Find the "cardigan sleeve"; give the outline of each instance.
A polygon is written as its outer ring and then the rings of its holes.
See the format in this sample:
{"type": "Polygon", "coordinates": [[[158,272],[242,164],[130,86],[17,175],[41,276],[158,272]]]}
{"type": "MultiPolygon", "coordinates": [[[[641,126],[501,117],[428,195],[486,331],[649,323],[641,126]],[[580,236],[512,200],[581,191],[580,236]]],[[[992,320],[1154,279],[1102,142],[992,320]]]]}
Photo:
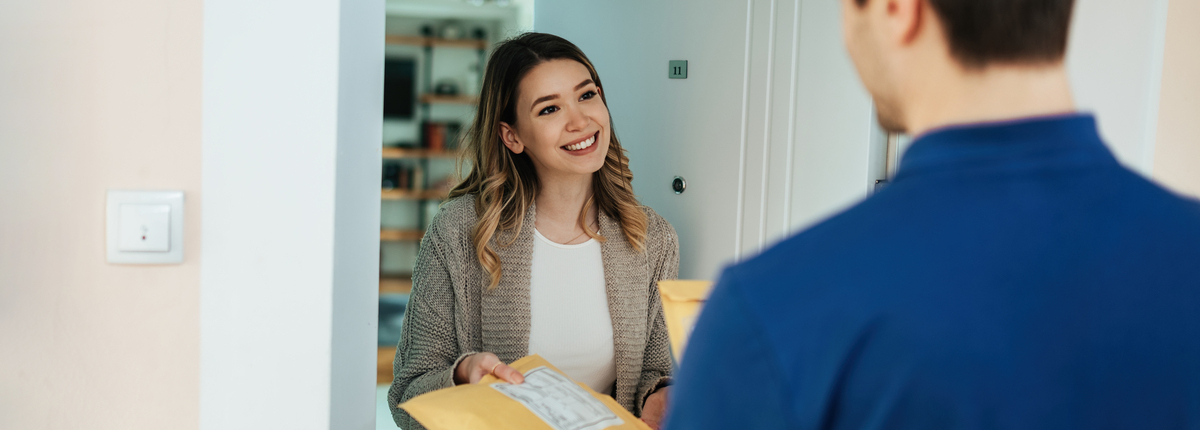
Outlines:
{"type": "Polygon", "coordinates": [[[411,416],[397,406],[412,398],[435,390],[454,386],[453,373],[459,362],[477,351],[459,351],[454,322],[454,292],[441,242],[435,227],[431,225],[429,233],[422,239],[413,276],[413,288],[403,321],[401,335],[393,365],[394,378],[388,393],[389,406],[394,420],[398,426],[406,430],[423,429],[411,416]]]}
{"type": "Polygon", "coordinates": [[[635,414],[640,417],[646,398],[656,390],[671,383],[672,361],[668,334],[663,313],[661,297],[657,285],[658,281],[677,279],[679,262],[679,245],[675,230],[665,219],[650,210],[648,214],[648,236],[647,249],[653,269],[647,298],[648,308],[647,329],[648,337],[644,354],[644,361],[635,404],[635,414]]]}

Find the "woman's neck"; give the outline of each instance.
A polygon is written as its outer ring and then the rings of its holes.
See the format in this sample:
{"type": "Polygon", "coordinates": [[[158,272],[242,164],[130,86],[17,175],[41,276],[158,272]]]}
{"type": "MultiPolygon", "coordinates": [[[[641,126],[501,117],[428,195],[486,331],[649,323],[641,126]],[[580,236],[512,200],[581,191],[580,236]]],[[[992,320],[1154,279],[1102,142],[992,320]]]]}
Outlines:
{"type": "MultiPolygon", "coordinates": [[[[576,178],[559,178],[540,182],[538,194],[535,198],[537,208],[536,216],[539,229],[545,229],[577,231],[578,218],[583,206],[592,196],[592,179],[591,174],[576,178]]],[[[586,223],[591,224],[595,218],[594,210],[589,208],[586,223]]]]}

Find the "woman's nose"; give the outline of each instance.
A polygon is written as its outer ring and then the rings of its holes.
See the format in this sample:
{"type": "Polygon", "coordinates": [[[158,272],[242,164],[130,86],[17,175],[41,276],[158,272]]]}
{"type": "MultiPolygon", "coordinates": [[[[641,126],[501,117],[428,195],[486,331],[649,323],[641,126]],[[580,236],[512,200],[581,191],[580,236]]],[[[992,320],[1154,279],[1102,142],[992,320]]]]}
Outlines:
{"type": "Polygon", "coordinates": [[[569,131],[579,131],[584,129],[587,127],[589,120],[582,110],[577,108],[567,108],[568,121],[567,126],[569,131]]]}

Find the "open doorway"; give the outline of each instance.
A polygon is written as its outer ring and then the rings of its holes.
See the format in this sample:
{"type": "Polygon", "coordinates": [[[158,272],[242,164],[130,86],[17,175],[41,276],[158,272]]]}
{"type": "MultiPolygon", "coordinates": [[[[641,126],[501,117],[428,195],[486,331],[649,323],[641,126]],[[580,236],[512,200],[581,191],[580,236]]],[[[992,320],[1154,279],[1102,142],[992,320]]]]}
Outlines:
{"type": "Polygon", "coordinates": [[[533,0],[388,0],[386,28],[380,235],[380,265],[376,425],[378,429],[396,429],[387,404],[387,390],[392,380],[392,365],[412,284],[412,275],[420,240],[443,200],[461,176],[459,139],[473,120],[487,57],[495,43],[533,29],[533,0]]]}

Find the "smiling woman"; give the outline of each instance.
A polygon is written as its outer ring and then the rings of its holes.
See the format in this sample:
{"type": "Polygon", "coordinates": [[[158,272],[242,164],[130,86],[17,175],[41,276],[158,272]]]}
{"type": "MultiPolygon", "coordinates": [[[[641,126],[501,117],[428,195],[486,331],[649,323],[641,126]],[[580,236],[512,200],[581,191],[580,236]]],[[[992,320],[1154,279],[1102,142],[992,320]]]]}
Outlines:
{"type": "Polygon", "coordinates": [[[394,419],[405,430],[422,427],[396,405],[421,394],[459,384],[474,383],[490,373],[515,384],[524,381],[521,374],[506,364],[530,354],[540,354],[574,379],[613,397],[624,407],[657,429],[665,408],[671,364],[668,342],[657,286],[658,280],[675,278],[678,271],[678,240],[672,225],[634,198],[628,160],[613,130],[601,80],[587,57],[572,43],[550,34],[530,33],[500,44],[489,59],[476,116],[466,141],[470,175],[454,189],[422,239],[401,338],[394,363],[394,381],[388,395],[394,419]]]}

